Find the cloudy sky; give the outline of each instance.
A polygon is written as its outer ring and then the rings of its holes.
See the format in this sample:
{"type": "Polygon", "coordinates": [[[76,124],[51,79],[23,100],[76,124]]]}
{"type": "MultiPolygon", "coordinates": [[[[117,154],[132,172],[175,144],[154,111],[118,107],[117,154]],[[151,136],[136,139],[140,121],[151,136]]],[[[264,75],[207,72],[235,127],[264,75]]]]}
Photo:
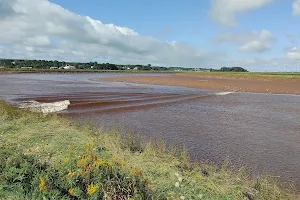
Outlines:
{"type": "Polygon", "coordinates": [[[300,0],[187,0],[183,1],[159,0],[146,1],[136,0],[124,1],[114,0],[0,0],[0,58],[18,58],[75,61],[83,62],[87,61],[108,62],[124,64],[146,64],[170,66],[219,68],[223,66],[241,66],[251,71],[300,71],[300,0]]]}

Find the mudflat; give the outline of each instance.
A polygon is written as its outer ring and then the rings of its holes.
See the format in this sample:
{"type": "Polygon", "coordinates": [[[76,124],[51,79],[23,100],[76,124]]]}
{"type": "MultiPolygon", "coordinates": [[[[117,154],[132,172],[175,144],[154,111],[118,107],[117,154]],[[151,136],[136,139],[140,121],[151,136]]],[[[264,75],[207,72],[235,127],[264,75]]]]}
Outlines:
{"type": "Polygon", "coordinates": [[[197,88],[201,89],[214,90],[236,92],[268,93],[277,94],[300,94],[300,77],[293,78],[281,76],[252,76],[236,75],[230,76],[230,74],[219,75],[206,73],[180,73],[167,76],[154,76],[150,75],[136,76],[131,76],[113,77],[103,78],[107,81],[122,82],[126,82],[148,84],[157,85],[180,86],[191,88],[197,88]]]}

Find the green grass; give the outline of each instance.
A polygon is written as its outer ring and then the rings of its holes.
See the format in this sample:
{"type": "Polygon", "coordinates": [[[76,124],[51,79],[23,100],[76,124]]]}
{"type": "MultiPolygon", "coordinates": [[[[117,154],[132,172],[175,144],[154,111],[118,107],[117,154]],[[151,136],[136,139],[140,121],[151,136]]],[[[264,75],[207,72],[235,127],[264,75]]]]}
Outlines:
{"type": "Polygon", "coordinates": [[[105,133],[89,125],[83,126],[64,118],[54,115],[45,116],[14,108],[3,101],[0,104],[0,157],[1,161],[0,168],[0,199],[47,199],[52,197],[68,199],[76,199],[71,193],[82,199],[98,199],[105,194],[107,199],[184,199],[209,199],[213,200],[238,199],[264,199],[269,200],[276,199],[300,199],[299,194],[294,193],[292,188],[283,189],[279,180],[266,176],[255,179],[249,178],[243,169],[235,169],[227,162],[220,166],[204,163],[194,163],[190,161],[185,150],[168,149],[163,141],[154,139],[145,143],[132,135],[126,136],[118,130],[112,130],[105,133]],[[93,195],[89,195],[88,192],[94,191],[93,195]],[[98,167],[90,164],[95,163],[98,167]]]}
{"type": "Polygon", "coordinates": [[[276,78],[300,78],[300,71],[299,73],[281,72],[180,72],[178,73],[196,74],[205,76],[209,76],[228,77],[232,77],[249,78],[254,77],[267,78],[271,77],[276,78]]]}

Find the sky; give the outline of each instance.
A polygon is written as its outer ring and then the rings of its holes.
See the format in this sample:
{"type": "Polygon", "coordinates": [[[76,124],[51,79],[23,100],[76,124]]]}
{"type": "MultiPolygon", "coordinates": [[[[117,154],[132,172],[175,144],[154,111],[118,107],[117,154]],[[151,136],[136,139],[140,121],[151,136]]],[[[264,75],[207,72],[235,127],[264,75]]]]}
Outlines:
{"type": "Polygon", "coordinates": [[[132,0],[128,1],[110,0],[0,0],[0,58],[29,59],[39,59],[84,62],[107,62],[119,64],[151,64],[155,66],[209,68],[219,68],[223,66],[240,66],[252,71],[287,71],[291,72],[300,71],[300,0],[180,0],[176,1],[166,0],[156,0],[148,1],[132,0]]]}

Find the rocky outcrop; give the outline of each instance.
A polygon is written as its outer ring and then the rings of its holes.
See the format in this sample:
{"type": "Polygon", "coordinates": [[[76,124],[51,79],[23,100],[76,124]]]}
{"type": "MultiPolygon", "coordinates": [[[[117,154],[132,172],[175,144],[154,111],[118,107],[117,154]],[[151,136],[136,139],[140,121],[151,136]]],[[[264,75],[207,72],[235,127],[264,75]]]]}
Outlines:
{"type": "Polygon", "coordinates": [[[34,112],[40,112],[45,113],[43,114],[58,112],[67,109],[70,104],[70,101],[68,100],[61,101],[57,102],[49,103],[41,103],[33,100],[31,101],[25,101],[19,104],[18,105],[19,108],[28,109],[34,112]]]}

